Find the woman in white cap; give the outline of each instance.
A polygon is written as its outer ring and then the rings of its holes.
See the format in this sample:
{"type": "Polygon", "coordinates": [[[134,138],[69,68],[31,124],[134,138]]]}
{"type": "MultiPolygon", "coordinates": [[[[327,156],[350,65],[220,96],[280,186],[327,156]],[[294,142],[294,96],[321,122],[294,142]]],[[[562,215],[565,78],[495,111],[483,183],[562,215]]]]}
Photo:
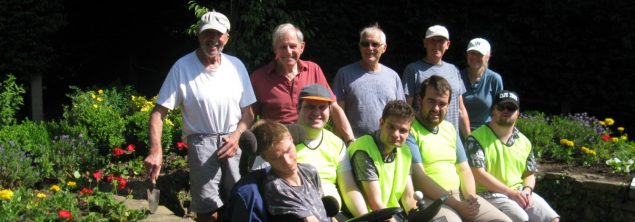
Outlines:
{"type": "Polygon", "coordinates": [[[503,84],[501,76],[488,68],[488,64],[491,53],[491,46],[487,40],[480,38],[475,38],[470,41],[467,48],[467,59],[468,67],[461,71],[461,75],[466,91],[463,95],[463,101],[469,116],[471,131],[490,121],[490,108],[497,92],[503,90],[503,84]]]}

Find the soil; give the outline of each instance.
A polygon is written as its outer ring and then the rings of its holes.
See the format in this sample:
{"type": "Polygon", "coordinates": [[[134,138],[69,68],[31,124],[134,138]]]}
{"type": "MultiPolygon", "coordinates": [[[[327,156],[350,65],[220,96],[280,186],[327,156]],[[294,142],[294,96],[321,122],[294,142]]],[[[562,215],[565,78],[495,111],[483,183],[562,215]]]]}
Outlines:
{"type": "Polygon", "coordinates": [[[614,182],[619,182],[626,183],[630,184],[635,176],[635,171],[628,174],[619,174],[613,173],[613,169],[607,166],[589,166],[591,167],[576,166],[553,162],[538,162],[538,168],[539,172],[548,172],[563,173],[569,175],[577,175],[584,176],[588,178],[604,178],[603,180],[614,182]],[[586,176],[588,175],[595,175],[592,177],[586,176]]]}

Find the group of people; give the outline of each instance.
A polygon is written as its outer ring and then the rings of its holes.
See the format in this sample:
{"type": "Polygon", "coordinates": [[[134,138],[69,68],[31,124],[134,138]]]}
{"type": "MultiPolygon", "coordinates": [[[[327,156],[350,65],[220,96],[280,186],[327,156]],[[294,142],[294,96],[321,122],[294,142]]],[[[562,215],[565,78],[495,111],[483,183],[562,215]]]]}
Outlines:
{"type": "Polygon", "coordinates": [[[191,206],[199,221],[218,221],[220,209],[237,193],[235,184],[254,177],[241,177],[238,168],[242,153],[238,141],[246,131],[255,134],[260,162],[252,167],[265,173],[258,184],[266,212],[235,212],[227,217],[237,221],[260,221],[267,216],[307,221],[329,221],[320,198],[331,195],[341,207],[337,219],[354,217],[385,208],[401,206],[407,214],[417,207],[413,191],[422,190],[427,204],[444,195],[449,197],[435,218],[451,221],[559,221],[559,216],[541,197],[534,193],[536,165],[529,140],[514,127],[519,114],[519,96],[513,91],[504,91],[501,76],[488,68],[491,47],[485,39],[477,38],[470,41],[467,50],[468,67],[462,71],[442,59],[450,44],[449,31],[439,24],[428,28],[423,39],[426,54],[424,58],[408,65],[402,76],[379,62],[387,47],[386,35],[377,24],[366,27],[360,32],[359,47],[361,59],[338,70],[332,91],[319,65],[300,58],[305,46],[302,32],[292,24],[283,24],[274,29],[272,37],[273,61],[249,74],[240,59],[221,52],[229,40],[230,22],[225,15],[212,10],[201,17],[198,35],[199,48],[181,58],[173,65],[162,86],[149,122],[149,154],[144,162],[153,181],[159,177],[163,159],[161,143],[163,121],[169,110],[180,108],[183,120],[183,136],[188,146],[188,164],[190,171],[191,206]],[[306,138],[296,144],[284,124],[298,124],[306,133],[306,138]],[[326,128],[332,117],[333,132],[326,128]]]}

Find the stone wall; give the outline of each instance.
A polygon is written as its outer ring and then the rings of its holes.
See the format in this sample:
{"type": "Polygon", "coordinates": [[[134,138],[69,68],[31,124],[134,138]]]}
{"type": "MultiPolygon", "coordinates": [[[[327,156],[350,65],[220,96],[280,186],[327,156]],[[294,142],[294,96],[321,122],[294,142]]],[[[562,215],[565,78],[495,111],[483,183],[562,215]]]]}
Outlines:
{"type": "Polygon", "coordinates": [[[630,184],[609,181],[602,177],[594,175],[569,175],[561,173],[547,173],[539,174],[535,191],[546,199],[557,212],[561,215],[562,221],[635,221],[635,190],[630,190],[630,184]]]}

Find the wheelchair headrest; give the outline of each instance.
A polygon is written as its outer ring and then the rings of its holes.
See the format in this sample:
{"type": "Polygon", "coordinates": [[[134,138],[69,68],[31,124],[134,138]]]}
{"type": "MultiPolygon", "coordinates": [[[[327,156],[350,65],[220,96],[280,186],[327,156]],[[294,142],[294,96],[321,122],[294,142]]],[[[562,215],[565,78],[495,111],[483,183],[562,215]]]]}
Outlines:
{"type": "MultiPolygon", "coordinates": [[[[250,130],[246,130],[241,136],[239,140],[239,146],[242,150],[244,154],[249,155],[258,155],[258,143],[254,134],[250,130]]],[[[293,139],[293,144],[300,144],[306,140],[306,133],[303,127],[298,124],[285,124],[290,133],[293,139]]]]}

